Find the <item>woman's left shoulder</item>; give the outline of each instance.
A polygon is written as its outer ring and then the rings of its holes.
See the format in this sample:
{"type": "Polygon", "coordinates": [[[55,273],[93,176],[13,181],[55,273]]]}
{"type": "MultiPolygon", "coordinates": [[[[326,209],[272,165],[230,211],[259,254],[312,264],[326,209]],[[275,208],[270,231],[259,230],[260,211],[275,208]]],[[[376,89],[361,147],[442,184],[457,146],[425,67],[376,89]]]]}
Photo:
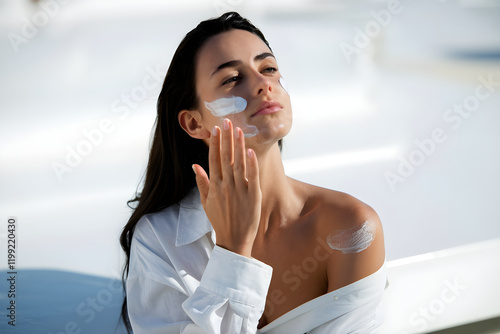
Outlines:
{"type": "Polygon", "coordinates": [[[355,227],[364,223],[369,222],[373,224],[374,228],[381,229],[382,225],[379,217],[377,213],[371,206],[357,198],[344,192],[329,189],[307,184],[302,185],[306,190],[309,200],[314,203],[317,213],[318,221],[319,225],[327,230],[336,229],[340,230],[355,227]]]}
{"type": "Polygon", "coordinates": [[[320,211],[317,222],[316,235],[320,240],[324,240],[332,250],[327,269],[329,292],[370,275],[380,269],[385,262],[385,252],[384,237],[381,220],[375,210],[369,205],[351,195],[342,192],[321,188],[316,189],[320,211]]]}
{"type": "Polygon", "coordinates": [[[315,212],[314,228],[316,239],[321,241],[324,245],[328,245],[331,250],[328,266],[328,276],[335,279],[329,279],[329,290],[335,289],[365,277],[379,269],[385,261],[385,253],[384,236],[381,221],[376,211],[369,205],[349,194],[342,192],[310,185],[307,185],[305,189],[310,201],[314,202],[315,212]]]}

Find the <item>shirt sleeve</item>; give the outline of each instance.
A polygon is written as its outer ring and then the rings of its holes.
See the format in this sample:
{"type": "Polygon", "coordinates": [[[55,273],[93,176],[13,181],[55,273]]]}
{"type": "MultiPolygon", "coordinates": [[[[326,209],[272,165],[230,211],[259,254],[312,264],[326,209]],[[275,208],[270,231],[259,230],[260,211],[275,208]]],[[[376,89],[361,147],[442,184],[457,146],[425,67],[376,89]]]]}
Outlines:
{"type": "Polygon", "coordinates": [[[272,267],[254,259],[245,257],[217,246],[215,246],[198,288],[182,305],[183,309],[194,322],[208,333],[238,333],[245,334],[256,333],[259,320],[264,310],[266,298],[272,274],[272,267]]]}
{"type": "Polygon", "coordinates": [[[337,318],[329,321],[308,332],[307,334],[343,334],[347,333],[358,334],[378,334],[378,331],[384,320],[384,314],[378,299],[377,301],[373,301],[337,318]]]}
{"type": "MultiPolygon", "coordinates": [[[[375,273],[366,278],[361,282],[357,283],[358,288],[347,294],[345,298],[351,299],[349,307],[349,311],[343,313],[308,332],[308,334],[342,334],[346,333],[359,334],[377,334],[385,319],[385,311],[382,305],[382,300],[383,294],[387,286],[386,270],[385,265],[375,273]]],[[[336,304],[331,304],[324,310],[325,314],[329,313],[329,308],[336,304]]]]}
{"type": "Polygon", "coordinates": [[[168,258],[168,254],[159,254],[161,246],[155,247],[155,240],[146,240],[133,240],[131,251],[131,267],[126,284],[128,314],[134,333],[163,334],[173,333],[192,334],[216,334],[229,333],[252,334],[257,332],[258,322],[264,310],[266,298],[272,274],[272,267],[255,259],[245,257],[217,246],[212,251],[199,285],[193,293],[189,293],[190,289],[183,284],[183,272],[177,272],[168,258]],[[144,262],[144,266],[136,264],[144,262]]]}

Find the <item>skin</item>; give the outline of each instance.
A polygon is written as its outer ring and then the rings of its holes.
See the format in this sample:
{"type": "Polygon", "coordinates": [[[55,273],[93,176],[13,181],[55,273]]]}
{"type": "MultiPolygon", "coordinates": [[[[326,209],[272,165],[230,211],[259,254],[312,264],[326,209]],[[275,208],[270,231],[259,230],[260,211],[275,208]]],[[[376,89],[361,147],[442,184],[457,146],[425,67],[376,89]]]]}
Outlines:
{"type": "Polygon", "coordinates": [[[200,49],[196,66],[196,90],[200,102],[197,110],[182,110],[179,114],[179,124],[190,136],[205,141],[209,148],[210,179],[200,165],[193,165],[203,207],[217,235],[217,245],[244,256],[255,258],[273,267],[273,274],[267,298],[266,308],[259,324],[259,328],[298,306],[317,297],[354,282],[373,273],[383,265],[385,258],[383,231],[378,215],[372,208],[348,194],[314,186],[286,177],[277,142],[291,130],[292,118],[290,98],[278,81],[281,76],[274,56],[256,57],[271,52],[262,40],[249,32],[241,30],[232,30],[212,37],[200,49]],[[347,254],[329,249],[326,243],[327,236],[334,231],[348,229],[369,220],[376,226],[375,239],[367,249],[359,253],[347,254]],[[245,138],[241,130],[229,120],[213,116],[202,102],[235,95],[245,98],[249,104],[239,119],[260,129],[258,136],[245,138]],[[252,117],[262,102],[272,100],[277,102],[283,107],[276,113],[252,117]],[[239,61],[231,66],[213,73],[220,65],[235,60],[239,61]]]}

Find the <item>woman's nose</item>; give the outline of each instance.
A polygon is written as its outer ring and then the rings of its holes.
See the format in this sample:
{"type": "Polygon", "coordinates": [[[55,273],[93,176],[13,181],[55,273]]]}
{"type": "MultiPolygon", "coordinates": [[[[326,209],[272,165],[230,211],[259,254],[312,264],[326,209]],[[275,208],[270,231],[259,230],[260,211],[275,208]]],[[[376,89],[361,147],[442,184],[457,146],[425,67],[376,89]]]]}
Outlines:
{"type": "Polygon", "coordinates": [[[253,91],[255,92],[257,96],[260,95],[266,94],[272,92],[272,86],[270,81],[269,78],[265,76],[260,73],[258,73],[255,77],[255,82],[253,91]]]}

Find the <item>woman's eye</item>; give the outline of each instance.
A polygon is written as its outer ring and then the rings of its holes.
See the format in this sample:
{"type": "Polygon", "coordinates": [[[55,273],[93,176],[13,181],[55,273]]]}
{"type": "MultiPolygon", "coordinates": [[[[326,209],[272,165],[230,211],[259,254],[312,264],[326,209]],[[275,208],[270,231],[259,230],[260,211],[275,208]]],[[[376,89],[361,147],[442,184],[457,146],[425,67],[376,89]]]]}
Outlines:
{"type": "Polygon", "coordinates": [[[273,67],[269,67],[263,70],[265,71],[262,72],[274,73],[279,70],[276,69],[278,68],[273,67]]]}
{"type": "Polygon", "coordinates": [[[235,82],[241,78],[239,76],[235,76],[233,77],[232,77],[226,80],[221,84],[224,85],[234,82],[235,82]]]}

